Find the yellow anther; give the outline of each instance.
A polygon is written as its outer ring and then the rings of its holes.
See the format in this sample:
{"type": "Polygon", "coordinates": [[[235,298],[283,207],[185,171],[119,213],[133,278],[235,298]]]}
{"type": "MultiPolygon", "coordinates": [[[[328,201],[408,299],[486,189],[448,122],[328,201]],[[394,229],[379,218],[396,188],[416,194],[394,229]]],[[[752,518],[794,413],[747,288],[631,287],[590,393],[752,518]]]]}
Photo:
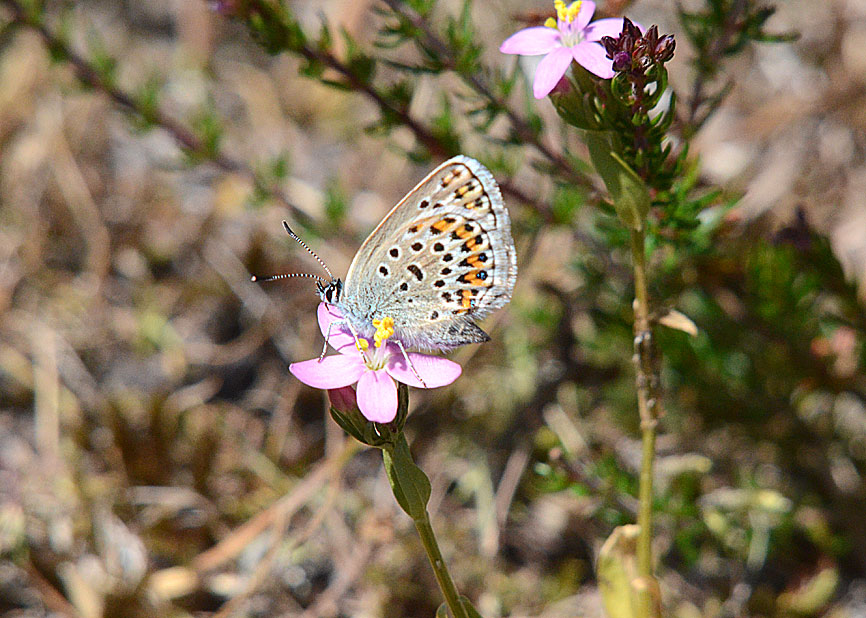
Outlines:
{"type": "Polygon", "coordinates": [[[365,339],[360,338],[356,339],[356,347],[362,352],[368,349],[369,347],[369,342],[365,339]]]}
{"type": "Polygon", "coordinates": [[[567,11],[565,3],[561,0],[555,0],[554,4],[558,19],[564,22],[566,15],[566,11],[567,11]]]}
{"type": "Polygon", "coordinates": [[[566,6],[563,0],[555,0],[554,4],[557,14],[558,19],[560,22],[571,23],[579,13],[581,8],[582,0],[577,0],[566,6]]]}
{"type": "Polygon", "coordinates": [[[377,319],[373,319],[373,325],[376,329],[374,336],[374,344],[376,348],[380,348],[385,341],[394,334],[394,320],[389,316],[387,316],[381,320],[377,319]]]}
{"type": "Polygon", "coordinates": [[[548,17],[544,24],[545,27],[556,29],[558,24],[557,25],[557,20],[551,17],[548,17]]]}

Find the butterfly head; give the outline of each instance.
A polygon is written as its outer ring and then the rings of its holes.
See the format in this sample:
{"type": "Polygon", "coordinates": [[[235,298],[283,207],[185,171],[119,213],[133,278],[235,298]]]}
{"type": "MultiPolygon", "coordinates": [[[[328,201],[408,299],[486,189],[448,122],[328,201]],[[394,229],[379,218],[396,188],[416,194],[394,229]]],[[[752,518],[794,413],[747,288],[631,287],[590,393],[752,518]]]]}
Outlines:
{"type": "Polygon", "coordinates": [[[343,290],[343,282],[338,278],[333,278],[327,283],[317,282],[317,289],[320,299],[324,302],[330,304],[338,304],[341,298],[343,290]]]}

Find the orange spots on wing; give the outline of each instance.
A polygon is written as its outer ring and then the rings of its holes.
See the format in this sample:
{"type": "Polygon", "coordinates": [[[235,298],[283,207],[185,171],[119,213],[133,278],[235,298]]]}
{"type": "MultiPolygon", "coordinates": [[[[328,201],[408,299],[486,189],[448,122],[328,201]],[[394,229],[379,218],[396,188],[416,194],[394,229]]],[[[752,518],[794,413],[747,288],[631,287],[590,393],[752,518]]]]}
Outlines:
{"type": "Polygon", "coordinates": [[[455,224],[456,220],[452,218],[446,217],[435,222],[431,225],[431,229],[437,233],[442,233],[450,229],[455,224]]]}
{"type": "Polygon", "coordinates": [[[474,201],[482,194],[482,189],[479,182],[470,181],[470,182],[458,188],[455,192],[455,196],[464,200],[466,207],[473,208],[474,201]]]}
{"type": "Polygon", "coordinates": [[[440,182],[441,188],[448,188],[450,185],[462,183],[470,173],[464,168],[460,167],[460,168],[453,169],[445,174],[440,182]]]}
{"type": "Polygon", "coordinates": [[[469,238],[473,236],[473,232],[469,230],[465,224],[459,228],[455,230],[455,234],[461,239],[465,239],[469,238]]]}
{"type": "Polygon", "coordinates": [[[486,277],[483,279],[478,276],[479,273],[486,272],[484,271],[474,271],[470,276],[467,282],[472,285],[480,287],[490,287],[493,281],[486,277]]]}
{"type": "Polygon", "coordinates": [[[447,188],[454,180],[457,175],[454,171],[449,171],[442,179],[440,182],[442,188],[447,188]]]}
{"type": "MultiPolygon", "coordinates": [[[[468,284],[477,288],[484,288],[491,287],[493,283],[488,271],[483,269],[476,269],[458,276],[457,281],[461,283],[468,284]]],[[[478,290],[465,289],[460,291],[461,293],[466,292],[477,294],[478,290]]]]}

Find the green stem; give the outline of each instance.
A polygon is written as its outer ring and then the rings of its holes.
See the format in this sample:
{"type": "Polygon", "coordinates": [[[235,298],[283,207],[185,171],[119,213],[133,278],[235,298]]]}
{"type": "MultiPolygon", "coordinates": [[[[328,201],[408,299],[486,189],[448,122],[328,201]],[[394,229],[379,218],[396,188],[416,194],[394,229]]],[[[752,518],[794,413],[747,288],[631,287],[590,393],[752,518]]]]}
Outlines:
{"type": "Polygon", "coordinates": [[[642,436],[642,461],[639,480],[639,502],[638,523],[640,530],[637,545],[637,566],[641,584],[639,595],[639,616],[646,618],[659,615],[656,593],[657,588],[653,574],[652,543],[653,468],[655,449],[658,398],[657,393],[657,379],[653,365],[653,347],[647,282],[645,237],[644,230],[632,230],[631,244],[635,282],[634,319],[634,360],[636,371],[636,386],[642,436]]]}
{"type": "MultiPolygon", "coordinates": [[[[414,462],[404,433],[401,428],[391,441],[382,447],[385,469],[396,498],[401,507],[412,519],[416,527],[440,588],[453,618],[469,618],[468,610],[461,600],[456,587],[445,564],[432,527],[426,507],[429,500],[431,490],[429,480],[423,472],[414,462]]],[[[398,394],[398,418],[404,419],[408,409],[408,387],[400,383],[398,394]]]]}
{"type": "Polygon", "coordinates": [[[423,516],[413,520],[432,567],[438,583],[453,617],[458,618],[468,618],[468,614],[460,601],[458,592],[442,557],[428,514],[425,509],[423,516]]]}

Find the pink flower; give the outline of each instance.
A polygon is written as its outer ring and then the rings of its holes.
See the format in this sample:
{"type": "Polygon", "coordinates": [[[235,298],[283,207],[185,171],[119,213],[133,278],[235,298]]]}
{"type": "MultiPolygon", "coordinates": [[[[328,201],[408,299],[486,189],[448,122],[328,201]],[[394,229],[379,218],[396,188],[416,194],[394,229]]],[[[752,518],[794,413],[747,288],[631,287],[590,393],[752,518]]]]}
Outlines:
{"type": "Polygon", "coordinates": [[[596,7],[595,3],[587,0],[573,2],[567,6],[560,0],[555,0],[557,19],[549,18],[543,27],[532,27],[517,32],[503,42],[500,47],[502,53],[525,55],[545,55],[537,67],[533,85],[534,98],[541,99],[550,93],[564,75],[573,60],[597,76],[608,79],[614,76],[612,61],[606,57],[606,51],[599,41],[604,36],[616,37],[622,32],[622,19],[603,19],[589,23],[596,7]]]}
{"type": "Polygon", "coordinates": [[[413,352],[406,353],[423,382],[419,380],[396,343],[386,341],[394,332],[392,319],[387,317],[380,321],[374,321],[377,331],[372,342],[365,338],[359,338],[360,346],[356,345],[355,339],[346,325],[332,326],[328,335],[329,324],[345,319],[336,307],[322,302],[317,311],[319,325],[323,335],[328,336],[328,341],[340,354],[293,363],[289,367],[290,372],[307,385],[324,389],[336,389],[357,383],[356,391],[358,407],[365,418],[373,422],[386,423],[394,420],[397,410],[397,390],[395,380],[411,386],[433,388],[450,384],[462,373],[460,364],[440,357],[413,352]]]}

